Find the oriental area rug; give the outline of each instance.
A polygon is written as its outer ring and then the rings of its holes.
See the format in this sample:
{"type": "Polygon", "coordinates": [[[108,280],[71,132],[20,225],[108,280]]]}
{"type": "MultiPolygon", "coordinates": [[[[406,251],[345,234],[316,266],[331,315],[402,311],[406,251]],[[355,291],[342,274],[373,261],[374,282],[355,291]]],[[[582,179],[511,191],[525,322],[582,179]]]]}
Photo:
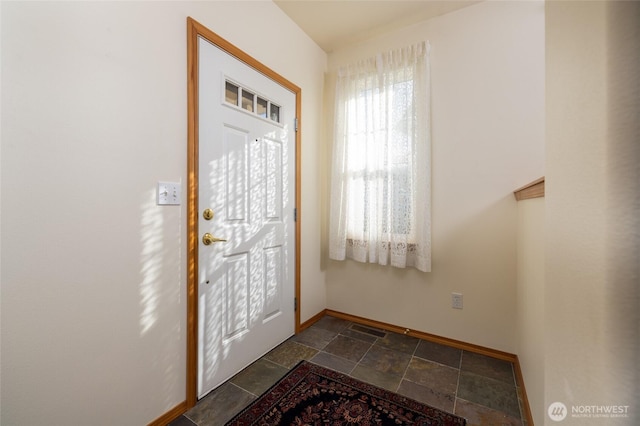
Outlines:
{"type": "Polygon", "coordinates": [[[415,425],[464,426],[467,422],[462,418],[426,405],[397,394],[360,381],[348,376],[303,360],[274,386],[228,422],[226,426],[257,425],[415,425]]]}

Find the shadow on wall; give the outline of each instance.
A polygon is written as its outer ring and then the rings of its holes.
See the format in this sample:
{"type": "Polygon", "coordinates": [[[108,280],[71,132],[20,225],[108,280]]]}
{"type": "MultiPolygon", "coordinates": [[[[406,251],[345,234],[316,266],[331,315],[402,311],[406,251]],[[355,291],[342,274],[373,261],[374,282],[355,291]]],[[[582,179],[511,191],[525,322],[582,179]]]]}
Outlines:
{"type": "Polygon", "coordinates": [[[638,186],[640,179],[640,86],[636,78],[640,73],[640,27],[637,22],[640,17],[640,4],[636,2],[615,2],[608,4],[607,25],[607,62],[608,66],[607,97],[608,103],[607,156],[607,243],[606,251],[608,255],[606,269],[607,295],[607,316],[606,333],[610,359],[606,364],[620,366],[610,371],[611,376],[608,393],[620,404],[629,404],[635,411],[640,393],[640,370],[636,367],[640,356],[640,315],[638,309],[640,305],[640,263],[638,259],[640,250],[640,197],[638,186]]]}
{"type": "Polygon", "coordinates": [[[181,238],[182,220],[182,206],[156,206],[156,188],[146,191],[140,210],[140,283],[139,287],[140,305],[139,331],[143,346],[145,340],[155,342],[149,345],[156,348],[152,354],[144,354],[148,358],[140,361],[152,366],[160,383],[149,384],[149,389],[155,389],[156,395],[162,395],[164,408],[169,409],[175,405],[175,394],[183,391],[185,378],[184,361],[175,347],[175,341],[182,342],[182,323],[186,314],[184,310],[179,310],[181,316],[165,315],[158,310],[160,306],[182,306],[185,302],[182,250],[183,242],[181,238]]]}

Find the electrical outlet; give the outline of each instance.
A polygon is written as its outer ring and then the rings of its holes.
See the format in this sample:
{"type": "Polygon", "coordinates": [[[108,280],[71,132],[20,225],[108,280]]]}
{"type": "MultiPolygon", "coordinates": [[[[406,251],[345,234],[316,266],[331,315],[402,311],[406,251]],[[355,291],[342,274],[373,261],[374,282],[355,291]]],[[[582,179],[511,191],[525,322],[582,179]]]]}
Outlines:
{"type": "Polygon", "coordinates": [[[452,293],[452,308],[457,309],[463,309],[463,295],[460,293],[452,293]]]}

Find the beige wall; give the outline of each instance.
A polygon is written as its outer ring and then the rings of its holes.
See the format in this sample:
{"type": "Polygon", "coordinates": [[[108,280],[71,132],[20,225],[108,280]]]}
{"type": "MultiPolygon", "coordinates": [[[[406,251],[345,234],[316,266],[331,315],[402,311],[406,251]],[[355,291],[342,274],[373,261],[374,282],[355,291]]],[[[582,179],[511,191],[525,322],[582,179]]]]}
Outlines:
{"type": "MultiPolygon", "coordinates": [[[[432,205],[433,265],[431,273],[361,264],[353,261],[326,261],[327,308],[510,352],[516,352],[516,250],[517,206],[511,191],[544,175],[544,4],[540,2],[484,2],[393,33],[373,41],[329,54],[329,71],[360,57],[366,57],[379,51],[426,39],[431,41],[433,142],[432,151],[432,205]],[[464,310],[452,310],[451,292],[464,293],[464,310]]],[[[325,152],[325,163],[328,170],[330,154],[325,152]]]]}
{"type": "MultiPolygon", "coordinates": [[[[638,366],[640,352],[638,348],[640,320],[638,308],[640,302],[638,285],[640,281],[638,256],[640,207],[638,190],[640,155],[639,107],[640,91],[638,84],[640,57],[640,4],[636,2],[548,2],[546,8],[546,169],[546,218],[545,335],[546,339],[545,382],[545,407],[554,402],[563,402],[571,413],[574,406],[630,406],[626,418],[566,418],[561,424],[582,425],[638,425],[640,420],[638,366]]],[[[545,424],[555,424],[547,417],[545,424]]]]}
{"type": "Polygon", "coordinates": [[[186,182],[186,18],[190,15],[302,88],[303,172],[302,315],[303,321],[325,307],[325,292],[318,243],[320,233],[317,156],[326,55],[271,2],[2,2],[2,276],[1,425],[145,425],[185,399],[185,248],[185,207],[156,207],[154,191],[158,180],[186,182]]]}
{"type": "Polygon", "coordinates": [[[545,249],[545,202],[544,197],[518,201],[517,268],[517,352],[523,376],[528,399],[535,424],[542,425],[545,419],[544,400],[544,373],[545,363],[544,280],[545,270],[544,265],[545,249]]]}

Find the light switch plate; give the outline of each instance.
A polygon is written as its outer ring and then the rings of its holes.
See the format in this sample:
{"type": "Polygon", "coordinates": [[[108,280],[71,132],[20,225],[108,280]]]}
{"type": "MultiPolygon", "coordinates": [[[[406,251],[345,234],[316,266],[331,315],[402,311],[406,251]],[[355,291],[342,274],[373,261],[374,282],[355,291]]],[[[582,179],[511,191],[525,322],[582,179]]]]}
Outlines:
{"type": "Polygon", "coordinates": [[[181,201],[181,184],[173,182],[158,182],[157,189],[157,205],[180,205],[181,201]]]}

